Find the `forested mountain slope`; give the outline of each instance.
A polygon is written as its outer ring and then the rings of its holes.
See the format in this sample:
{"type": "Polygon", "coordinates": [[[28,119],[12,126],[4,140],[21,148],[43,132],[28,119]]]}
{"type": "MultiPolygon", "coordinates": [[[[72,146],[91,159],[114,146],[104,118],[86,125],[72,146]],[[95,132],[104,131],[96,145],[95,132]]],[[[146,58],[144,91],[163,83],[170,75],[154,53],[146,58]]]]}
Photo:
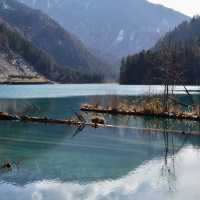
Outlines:
{"type": "Polygon", "coordinates": [[[72,82],[76,82],[95,81],[86,75],[82,74],[76,71],[70,69],[64,68],[55,63],[44,51],[35,47],[32,43],[28,41],[18,32],[3,20],[0,17],[0,83],[7,82],[13,83],[17,81],[18,82],[26,82],[39,83],[46,82],[49,80],[63,83],[72,82]]]}
{"type": "Polygon", "coordinates": [[[122,61],[120,76],[120,82],[123,84],[163,84],[167,81],[171,84],[199,84],[200,80],[199,75],[200,77],[200,17],[195,17],[189,22],[184,22],[172,31],[166,34],[155,46],[155,47],[147,51],[143,51],[138,54],[124,58],[122,61]]]}
{"type": "Polygon", "coordinates": [[[92,80],[95,76],[97,78],[97,82],[101,79],[104,72],[107,66],[90,53],[80,41],[73,35],[66,31],[57,23],[49,17],[40,11],[32,9],[14,0],[0,0],[0,17],[6,21],[12,26],[16,28],[26,39],[33,43],[35,47],[39,48],[46,52],[57,64],[64,67],[68,69],[70,68],[75,71],[79,73],[87,74],[88,78],[90,75],[92,80]]]}

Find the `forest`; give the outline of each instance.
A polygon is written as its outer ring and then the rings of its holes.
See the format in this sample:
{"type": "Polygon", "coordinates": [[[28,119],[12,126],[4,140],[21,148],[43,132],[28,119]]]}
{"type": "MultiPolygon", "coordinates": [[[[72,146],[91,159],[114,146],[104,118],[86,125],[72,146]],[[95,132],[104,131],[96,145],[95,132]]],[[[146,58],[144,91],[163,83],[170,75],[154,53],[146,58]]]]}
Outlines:
{"type": "Polygon", "coordinates": [[[86,82],[101,81],[101,77],[97,75],[93,74],[95,75],[81,73],[72,69],[66,68],[62,67],[64,66],[59,66],[47,53],[40,49],[36,47],[30,42],[24,38],[21,34],[4,23],[0,23],[0,43],[1,51],[5,52],[9,55],[13,52],[23,57],[27,62],[33,66],[34,70],[48,79],[52,81],[63,83],[72,82],[76,81],[81,83],[82,82],[86,82]]]}
{"type": "Polygon", "coordinates": [[[120,84],[164,84],[167,80],[169,84],[177,85],[188,84],[186,85],[198,84],[198,77],[200,73],[200,17],[196,16],[189,22],[184,22],[172,31],[166,34],[152,49],[144,51],[134,55],[130,55],[122,59],[121,63],[120,78],[120,84]]]}

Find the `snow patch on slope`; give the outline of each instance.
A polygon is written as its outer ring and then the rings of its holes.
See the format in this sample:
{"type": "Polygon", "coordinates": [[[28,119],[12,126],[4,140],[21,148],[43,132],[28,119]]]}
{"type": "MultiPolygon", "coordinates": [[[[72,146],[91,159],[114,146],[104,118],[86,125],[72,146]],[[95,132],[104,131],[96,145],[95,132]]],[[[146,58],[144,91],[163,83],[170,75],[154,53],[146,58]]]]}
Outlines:
{"type": "Polygon", "coordinates": [[[117,43],[121,43],[124,39],[124,36],[125,32],[122,28],[119,32],[117,37],[116,40],[117,43]]]}

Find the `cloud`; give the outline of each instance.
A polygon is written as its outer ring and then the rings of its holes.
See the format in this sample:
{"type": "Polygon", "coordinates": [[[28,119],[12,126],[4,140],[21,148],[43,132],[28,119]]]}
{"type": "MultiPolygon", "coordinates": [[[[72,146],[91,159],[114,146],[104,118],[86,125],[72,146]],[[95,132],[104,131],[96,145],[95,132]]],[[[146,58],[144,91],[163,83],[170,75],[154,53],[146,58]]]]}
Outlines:
{"type": "Polygon", "coordinates": [[[187,15],[192,16],[199,14],[200,14],[200,1],[196,0],[148,0],[149,2],[161,4],[168,7],[181,12],[187,15]]]}

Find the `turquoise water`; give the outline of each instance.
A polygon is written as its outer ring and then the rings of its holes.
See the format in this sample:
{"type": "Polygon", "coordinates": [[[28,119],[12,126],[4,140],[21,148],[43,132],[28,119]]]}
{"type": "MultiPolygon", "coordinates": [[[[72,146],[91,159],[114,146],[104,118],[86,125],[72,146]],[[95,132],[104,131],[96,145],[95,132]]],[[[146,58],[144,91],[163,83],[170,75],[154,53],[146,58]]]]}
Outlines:
{"type": "MultiPolygon", "coordinates": [[[[200,198],[199,186],[198,181],[200,177],[199,169],[200,167],[200,137],[196,137],[188,135],[172,134],[162,131],[159,133],[138,131],[137,129],[122,129],[118,128],[104,129],[98,129],[86,128],[79,130],[74,127],[58,125],[34,124],[15,122],[0,122],[0,163],[7,161],[12,162],[13,170],[0,170],[0,200],[25,200],[29,199],[38,200],[102,200],[106,199],[113,200],[134,199],[138,200],[149,199],[147,200],[168,199],[184,200],[189,199],[195,200],[200,198]]],[[[99,94],[99,91],[104,91],[108,95],[118,87],[118,95],[124,95],[124,86],[108,85],[95,85],[90,86],[86,85],[66,86],[68,85],[56,86],[0,86],[0,110],[5,111],[19,113],[25,113],[38,116],[49,116],[57,118],[62,118],[71,116],[74,111],[78,111],[81,104],[92,100],[91,96],[99,94]],[[54,97],[59,93],[59,98],[54,97]],[[8,94],[12,97],[8,100],[8,94]],[[60,87],[57,92],[56,87],[60,87]],[[73,93],[73,86],[75,93],[73,93]]],[[[191,130],[199,128],[199,124],[190,122],[169,120],[165,121],[149,118],[113,116],[104,115],[108,123],[119,125],[125,125],[143,128],[153,127],[155,128],[186,129],[191,130]]],[[[126,95],[143,94],[147,93],[148,87],[129,87],[126,95]]],[[[161,89],[154,88],[155,93],[161,89]]],[[[85,116],[90,119],[90,114],[85,116]]]]}
{"type": "MultiPolygon", "coordinates": [[[[20,85],[1,85],[0,90],[0,97],[3,98],[55,98],[62,97],[83,96],[106,95],[145,95],[150,93],[153,94],[157,94],[163,92],[163,87],[161,86],[133,86],[129,85],[107,84],[67,84],[59,85],[61,84],[56,84],[54,85],[34,85],[30,86],[24,85],[26,86],[20,85]]],[[[177,86],[174,88],[176,93],[185,94],[184,89],[185,88],[181,86],[177,86]]],[[[192,90],[195,94],[195,92],[199,91],[199,87],[195,86],[188,86],[187,89],[192,90]]]]}

